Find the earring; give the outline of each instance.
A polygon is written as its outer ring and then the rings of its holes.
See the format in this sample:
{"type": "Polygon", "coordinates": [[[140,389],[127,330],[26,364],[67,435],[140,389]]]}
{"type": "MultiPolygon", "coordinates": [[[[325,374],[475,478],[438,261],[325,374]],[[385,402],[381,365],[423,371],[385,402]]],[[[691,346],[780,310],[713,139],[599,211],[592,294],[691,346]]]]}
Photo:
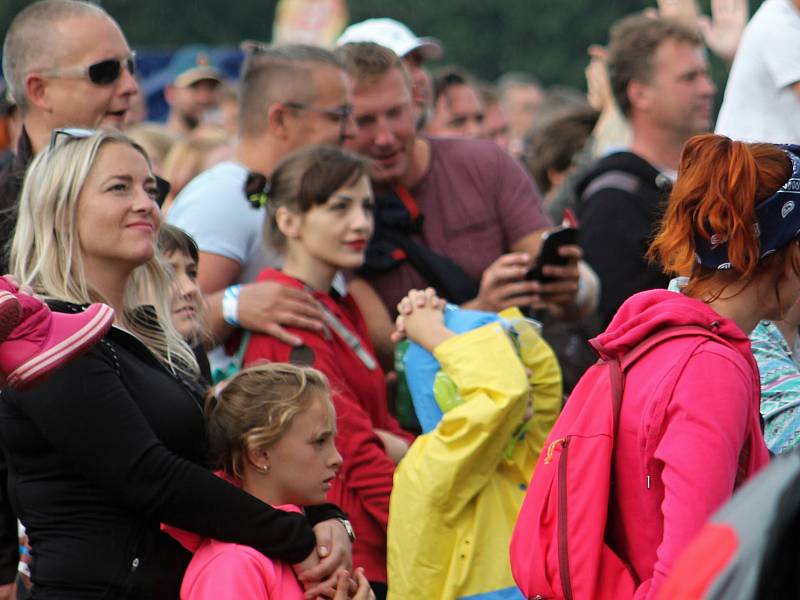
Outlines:
{"type": "Polygon", "coordinates": [[[267,465],[260,465],[258,468],[258,469],[261,473],[266,475],[269,471],[270,467],[267,463],[267,465]]]}

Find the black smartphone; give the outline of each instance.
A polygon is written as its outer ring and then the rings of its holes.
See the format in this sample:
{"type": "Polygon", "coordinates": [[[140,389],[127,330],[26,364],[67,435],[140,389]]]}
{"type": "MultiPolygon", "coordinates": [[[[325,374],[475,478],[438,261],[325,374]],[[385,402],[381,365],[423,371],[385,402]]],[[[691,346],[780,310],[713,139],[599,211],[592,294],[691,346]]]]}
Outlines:
{"type": "Polygon", "coordinates": [[[569,258],[559,255],[559,249],[563,246],[570,245],[574,245],[578,243],[578,229],[568,226],[560,226],[549,231],[543,234],[542,238],[540,255],[536,258],[533,266],[524,277],[529,280],[534,280],[544,283],[550,283],[556,280],[552,277],[542,273],[542,266],[547,265],[562,266],[568,263],[569,258]]]}

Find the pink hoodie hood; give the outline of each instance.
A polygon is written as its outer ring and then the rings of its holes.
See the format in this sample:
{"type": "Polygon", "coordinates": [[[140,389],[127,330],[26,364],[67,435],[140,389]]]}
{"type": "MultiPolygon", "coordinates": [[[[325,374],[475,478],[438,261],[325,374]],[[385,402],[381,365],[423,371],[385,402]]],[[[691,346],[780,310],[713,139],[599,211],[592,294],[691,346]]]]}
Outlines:
{"type": "Polygon", "coordinates": [[[734,321],[720,315],[704,302],[686,296],[680,293],[664,290],[650,290],[633,295],[621,306],[604,333],[600,334],[593,342],[594,347],[605,356],[610,357],[618,356],[628,351],[650,336],[665,328],[691,325],[705,328],[727,341],[755,366],[749,339],[734,321]]]}

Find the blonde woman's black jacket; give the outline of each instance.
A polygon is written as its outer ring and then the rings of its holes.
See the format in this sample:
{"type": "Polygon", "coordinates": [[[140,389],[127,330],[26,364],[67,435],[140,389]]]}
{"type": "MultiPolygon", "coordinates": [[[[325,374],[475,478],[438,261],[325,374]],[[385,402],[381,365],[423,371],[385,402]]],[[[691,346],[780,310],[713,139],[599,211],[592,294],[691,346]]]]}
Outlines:
{"type": "MultiPolygon", "coordinates": [[[[170,374],[137,338],[114,327],[104,339],[83,356],[63,367],[35,389],[23,393],[4,388],[0,402],[0,439],[9,467],[9,499],[27,529],[33,552],[34,598],[82,599],[103,598],[176,599],[190,554],[158,527],[163,522],[213,538],[248,545],[273,558],[298,563],[312,551],[316,540],[305,516],[280,512],[215,477],[205,466],[206,432],[197,389],[170,374]]],[[[343,515],[334,506],[315,508],[316,521],[343,515]]]]}

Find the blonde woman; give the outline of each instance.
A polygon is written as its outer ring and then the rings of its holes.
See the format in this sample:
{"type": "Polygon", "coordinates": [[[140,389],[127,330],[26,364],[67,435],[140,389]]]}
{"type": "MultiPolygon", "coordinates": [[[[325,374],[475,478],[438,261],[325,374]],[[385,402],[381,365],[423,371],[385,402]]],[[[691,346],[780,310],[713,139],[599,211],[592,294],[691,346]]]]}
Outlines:
{"type": "MultiPolygon", "coordinates": [[[[89,302],[104,302],[116,310],[115,327],[84,356],[70,363],[34,390],[25,393],[4,389],[0,403],[0,437],[9,468],[9,496],[33,546],[33,598],[176,598],[190,554],[158,528],[161,521],[209,537],[244,544],[278,560],[310,566],[319,562],[314,532],[305,516],[278,511],[214,476],[205,466],[206,433],[196,381],[198,363],[170,321],[170,280],[155,249],[160,217],[155,201],[156,183],[144,151],[122,134],[109,131],[57,130],[49,147],[36,158],[29,169],[21,196],[17,228],[11,251],[12,269],[19,279],[50,300],[55,311],[78,312],[89,302]],[[155,306],[141,309],[145,297],[155,306]]],[[[329,557],[307,577],[332,576],[337,567],[349,565],[345,528],[330,520],[316,528],[329,557]]],[[[308,512],[317,519],[342,516],[333,506],[308,512]]]]}

